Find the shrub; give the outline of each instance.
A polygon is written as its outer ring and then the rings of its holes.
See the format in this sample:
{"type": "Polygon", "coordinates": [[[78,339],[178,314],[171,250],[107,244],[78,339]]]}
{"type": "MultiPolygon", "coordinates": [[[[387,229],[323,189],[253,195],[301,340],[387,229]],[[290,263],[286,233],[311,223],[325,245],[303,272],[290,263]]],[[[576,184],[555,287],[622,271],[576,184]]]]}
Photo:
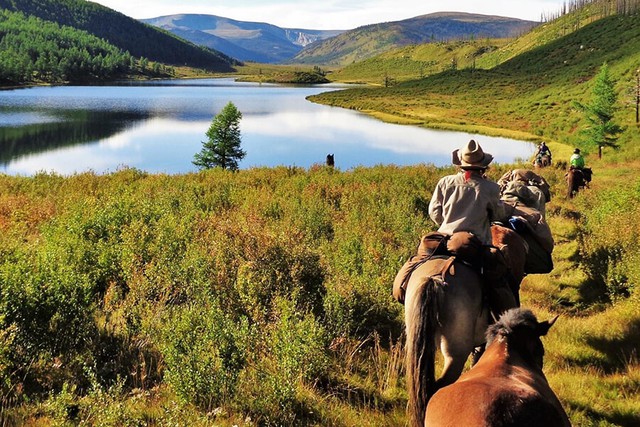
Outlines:
{"type": "Polygon", "coordinates": [[[254,236],[250,235],[243,238],[246,243],[244,254],[245,258],[239,265],[236,285],[236,290],[244,309],[248,312],[254,321],[264,322],[269,320],[274,310],[274,302],[277,297],[285,297],[291,300],[303,312],[310,311],[318,315],[321,314],[323,297],[325,293],[324,282],[324,271],[320,264],[320,257],[305,247],[301,246],[291,239],[286,238],[282,241],[265,236],[254,236]]]}
{"type": "Polygon", "coordinates": [[[276,302],[276,320],[265,329],[261,341],[263,345],[260,350],[253,353],[254,360],[243,373],[241,383],[242,389],[237,398],[236,403],[240,410],[249,414],[261,425],[297,425],[309,415],[302,398],[302,390],[313,385],[316,380],[325,376],[328,368],[327,343],[327,333],[321,324],[311,315],[297,310],[295,304],[285,298],[278,298],[276,302]]]}
{"type": "Polygon", "coordinates": [[[234,320],[220,309],[216,301],[205,304],[192,304],[171,310],[163,321],[164,326],[161,331],[162,340],[160,347],[166,365],[165,380],[185,402],[189,402],[207,411],[221,405],[229,404],[235,395],[238,377],[245,365],[248,352],[254,348],[251,329],[245,317],[234,320]]]}
{"type": "Polygon", "coordinates": [[[581,262],[589,278],[594,284],[602,289],[605,297],[612,301],[629,296],[636,291],[635,284],[640,282],[637,265],[640,246],[636,237],[640,232],[640,227],[636,221],[630,220],[640,215],[640,180],[631,185],[616,189],[604,190],[587,200],[583,199],[584,206],[583,210],[587,213],[580,230],[581,262]]]}
{"type": "Polygon", "coordinates": [[[44,391],[60,387],[65,380],[82,381],[81,369],[82,361],[96,330],[92,315],[94,309],[92,287],[86,275],[80,274],[68,265],[58,264],[52,255],[24,255],[12,263],[0,265],[0,310],[1,328],[10,338],[11,351],[6,361],[15,379],[19,378],[24,382],[20,386],[28,391],[44,391]]]}

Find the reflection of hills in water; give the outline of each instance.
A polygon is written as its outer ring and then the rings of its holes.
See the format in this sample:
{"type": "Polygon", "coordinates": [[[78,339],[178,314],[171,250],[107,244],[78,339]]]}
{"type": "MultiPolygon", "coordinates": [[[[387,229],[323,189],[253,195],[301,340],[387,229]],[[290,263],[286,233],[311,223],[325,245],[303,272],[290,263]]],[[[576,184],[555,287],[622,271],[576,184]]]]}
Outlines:
{"type": "Polygon", "coordinates": [[[62,148],[90,143],[116,135],[137,122],[149,118],[147,114],[124,112],[68,111],[56,115],[61,121],[48,122],[8,127],[0,127],[0,164],[6,166],[12,161],[30,155],[62,148]]]}

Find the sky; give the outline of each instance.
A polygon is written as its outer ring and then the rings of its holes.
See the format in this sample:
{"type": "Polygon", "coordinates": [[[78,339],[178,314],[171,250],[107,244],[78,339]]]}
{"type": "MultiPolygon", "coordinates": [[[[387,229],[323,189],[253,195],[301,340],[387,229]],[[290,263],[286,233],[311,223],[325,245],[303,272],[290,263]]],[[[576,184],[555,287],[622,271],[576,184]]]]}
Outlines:
{"type": "Polygon", "coordinates": [[[285,28],[328,30],[346,30],[369,24],[401,20],[431,13],[447,11],[475,13],[487,15],[495,15],[535,21],[540,21],[543,13],[549,14],[558,12],[566,0],[394,0],[91,0],[137,19],[149,18],[174,14],[209,14],[241,21],[262,22],[285,28]]]}

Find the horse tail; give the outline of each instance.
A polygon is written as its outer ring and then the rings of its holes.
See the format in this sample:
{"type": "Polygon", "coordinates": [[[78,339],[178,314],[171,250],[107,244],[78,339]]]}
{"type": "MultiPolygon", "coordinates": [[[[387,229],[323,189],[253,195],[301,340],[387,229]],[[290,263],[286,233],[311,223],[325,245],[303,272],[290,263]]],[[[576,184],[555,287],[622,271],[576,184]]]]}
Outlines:
{"type": "Polygon", "coordinates": [[[437,279],[431,278],[419,285],[421,288],[416,290],[415,297],[410,300],[411,308],[407,314],[411,317],[406,330],[406,372],[409,398],[408,407],[410,425],[415,427],[423,426],[428,400],[435,391],[435,355],[436,351],[435,336],[438,319],[437,314],[438,303],[437,298],[437,279]]]}
{"type": "Polygon", "coordinates": [[[567,176],[567,198],[573,198],[574,195],[577,189],[575,187],[576,180],[575,171],[571,170],[569,170],[567,176]]]}

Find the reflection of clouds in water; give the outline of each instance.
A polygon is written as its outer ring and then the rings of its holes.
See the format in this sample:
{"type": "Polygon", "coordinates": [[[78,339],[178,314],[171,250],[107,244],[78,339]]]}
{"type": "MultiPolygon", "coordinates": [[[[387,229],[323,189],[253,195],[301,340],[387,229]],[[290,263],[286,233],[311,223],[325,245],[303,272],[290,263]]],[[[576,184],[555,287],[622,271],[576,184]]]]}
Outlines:
{"type": "Polygon", "coordinates": [[[114,150],[131,149],[142,150],[144,145],[153,143],[153,141],[165,141],[173,136],[176,144],[181,140],[194,140],[186,135],[192,135],[196,138],[205,139],[204,133],[210,124],[206,122],[187,122],[158,118],[154,118],[125,132],[104,139],[99,142],[99,147],[106,149],[114,150]],[[202,133],[202,137],[198,136],[202,133]]]}
{"type": "MultiPolygon", "coordinates": [[[[357,166],[370,166],[389,163],[403,165],[425,162],[448,166],[452,150],[461,146],[470,138],[475,138],[487,152],[493,153],[497,162],[512,162],[516,157],[529,157],[535,148],[533,144],[513,143],[506,139],[430,130],[418,127],[386,124],[354,112],[342,112],[336,117],[334,108],[332,112],[255,114],[244,115],[240,125],[246,157],[240,164],[241,168],[259,166],[293,165],[308,167],[315,163],[323,163],[326,153],[335,152],[341,168],[346,169],[357,166]]],[[[185,121],[163,118],[155,118],[93,144],[65,148],[45,153],[23,157],[12,162],[4,170],[10,174],[32,174],[42,170],[68,174],[90,170],[100,173],[116,170],[125,165],[152,172],[181,173],[196,170],[192,163],[194,154],[201,150],[210,121],[185,121]]]]}
{"type": "Polygon", "coordinates": [[[111,153],[101,150],[97,154],[93,148],[86,146],[81,146],[58,150],[44,154],[26,156],[11,163],[6,169],[6,173],[18,175],[18,174],[31,175],[41,171],[52,172],[65,175],[92,170],[101,173],[110,171],[114,171],[121,165],[133,164],[134,160],[130,158],[124,158],[122,153],[111,153]]]}
{"type": "Polygon", "coordinates": [[[342,146],[350,144],[402,154],[418,154],[423,155],[427,152],[434,156],[450,155],[453,150],[462,146],[470,139],[478,141],[485,151],[492,153],[498,162],[510,162],[519,157],[530,157],[534,152],[534,144],[519,143],[515,144],[509,139],[459,132],[441,131],[407,125],[387,124],[361,114],[348,111],[342,112],[337,116],[335,110],[330,112],[307,113],[289,112],[243,117],[241,128],[243,132],[291,138],[301,135],[312,135],[315,141],[302,140],[301,143],[310,143],[321,141],[338,143],[342,146]]]}
{"type": "MultiPolygon", "coordinates": [[[[243,147],[248,155],[240,164],[240,168],[285,165],[309,166],[323,162],[327,153],[336,153],[336,166],[342,169],[381,164],[409,165],[425,162],[437,165],[449,165],[452,151],[474,138],[500,162],[511,162],[515,159],[531,157],[535,148],[533,144],[469,134],[432,130],[415,126],[387,124],[358,112],[310,103],[304,97],[330,88],[292,88],[236,84],[232,81],[212,81],[194,80],[157,86],[137,83],[129,87],[63,87],[28,89],[17,92],[8,101],[7,108],[40,107],[68,109],[70,105],[79,110],[117,112],[113,119],[118,122],[119,133],[103,132],[107,136],[83,146],[72,146],[15,159],[0,170],[10,174],[31,174],[41,170],[69,174],[77,171],[94,170],[99,173],[113,171],[125,165],[151,172],[182,173],[196,170],[192,163],[194,154],[200,151],[213,117],[231,100],[243,114],[240,126],[243,147]],[[130,112],[136,117],[122,129],[122,122],[130,112]]],[[[4,118],[5,122],[31,123],[52,120],[47,110],[28,116],[4,118]]],[[[0,107],[8,100],[0,97],[0,107]]]]}
{"type": "Polygon", "coordinates": [[[187,131],[193,129],[193,124],[171,120],[158,119],[150,120],[139,126],[132,127],[127,131],[104,139],[95,144],[75,146],[23,157],[12,162],[6,167],[6,174],[32,174],[42,171],[54,171],[61,174],[71,174],[91,170],[101,173],[112,171],[124,166],[141,167],[146,157],[153,157],[154,147],[146,141],[163,137],[168,133],[172,134],[178,131],[187,131]]]}
{"type": "Polygon", "coordinates": [[[63,121],[59,118],[48,114],[32,112],[3,112],[0,115],[0,127],[9,126],[9,127],[18,126],[24,126],[33,124],[50,123],[63,121]]]}

